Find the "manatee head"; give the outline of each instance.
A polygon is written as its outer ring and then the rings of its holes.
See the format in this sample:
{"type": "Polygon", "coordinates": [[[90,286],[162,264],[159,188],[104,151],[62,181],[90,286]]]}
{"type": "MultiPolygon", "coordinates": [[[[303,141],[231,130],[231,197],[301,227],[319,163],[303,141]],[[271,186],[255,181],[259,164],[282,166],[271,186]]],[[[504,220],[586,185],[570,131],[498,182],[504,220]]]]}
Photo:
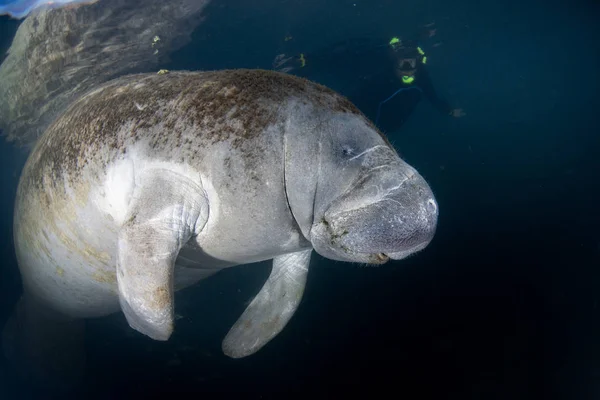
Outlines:
{"type": "Polygon", "coordinates": [[[399,260],[425,248],[432,239],[436,230],[438,207],[429,185],[416,170],[400,158],[388,141],[360,114],[337,114],[319,125],[320,133],[317,155],[305,169],[306,180],[310,180],[308,171],[312,169],[315,176],[312,210],[308,229],[303,230],[316,252],[324,257],[335,260],[373,264],[383,264],[391,259],[399,260]]]}

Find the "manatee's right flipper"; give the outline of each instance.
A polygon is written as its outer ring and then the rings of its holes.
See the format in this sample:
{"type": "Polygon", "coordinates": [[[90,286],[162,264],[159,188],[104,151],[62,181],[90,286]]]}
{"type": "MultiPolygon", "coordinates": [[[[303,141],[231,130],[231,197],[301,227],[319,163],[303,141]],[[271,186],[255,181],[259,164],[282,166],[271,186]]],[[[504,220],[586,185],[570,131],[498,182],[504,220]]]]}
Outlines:
{"type": "Polygon", "coordinates": [[[131,327],[155,340],[167,340],[173,331],[174,317],[174,264],[180,250],[189,239],[203,228],[208,216],[208,203],[203,189],[200,184],[189,178],[168,170],[156,169],[143,173],[134,191],[125,222],[121,228],[118,240],[117,277],[121,307],[131,327]]]}
{"type": "Polygon", "coordinates": [[[69,318],[50,309],[38,302],[29,294],[25,293],[18,302],[2,333],[2,347],[9,366],[10,372],[15,379],[14,383],[17,388],[24,387],[42,392],[45,398],[49,398],[53,395],[65,395],[74,390],[82,383],[85,369],[84,320],[69,318]]]}

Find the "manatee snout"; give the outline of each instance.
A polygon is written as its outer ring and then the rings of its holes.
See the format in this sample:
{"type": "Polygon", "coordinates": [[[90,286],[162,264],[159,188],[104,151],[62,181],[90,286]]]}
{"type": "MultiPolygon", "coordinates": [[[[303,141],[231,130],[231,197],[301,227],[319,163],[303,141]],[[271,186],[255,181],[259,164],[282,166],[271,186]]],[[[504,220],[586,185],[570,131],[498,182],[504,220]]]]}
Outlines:
{"type": "Polygon", "coordinates": [[[382,252],[392,259],[398,260],[423,249],[429,244],[435,235],[439,211],[437,202],[429,186],[423,177],[416,172],[412,177],[408,179],[397,189],[390,194],[392,204],[382,220],[382,233],[389,235],[393,242],[388,249],[382,252]],[[400,221],[400,226],[396,223],[389,221],[400,221]]]}
{"type": "Polygon", "coordinates": [[[373,264],[383,264],[391,259],[400,260],[425,248],[431,241],[435,234],[438,216],[438,206],[430,187],[421,175],[412,169],[407,173],[403,171],[386,171],[374,174],[337,201],[325,214],[321,221],[324,226],[320,231],[326,233],[332,251],[342,259],[373,264]]]}

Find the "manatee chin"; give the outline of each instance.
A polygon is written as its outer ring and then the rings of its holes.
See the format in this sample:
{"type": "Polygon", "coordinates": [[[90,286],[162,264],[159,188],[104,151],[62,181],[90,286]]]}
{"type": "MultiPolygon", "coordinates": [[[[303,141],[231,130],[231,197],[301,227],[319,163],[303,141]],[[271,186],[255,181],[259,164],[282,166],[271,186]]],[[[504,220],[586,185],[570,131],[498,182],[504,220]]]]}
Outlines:
{"type": "Polygon", "coordinates": [[[438,207],[432,192],[425,180],[413,169],[404,164],[401,169],[399,165],[378,169],[360,178],[348,191],[332,202],[323,214],[315,219],[311,231],[311,241],[316,252],[324,257],[340,261],[374,264],[383,264],[390,260],[400,260],[425,248],[433,238],[436,228],[438,213],[438,207]]]}

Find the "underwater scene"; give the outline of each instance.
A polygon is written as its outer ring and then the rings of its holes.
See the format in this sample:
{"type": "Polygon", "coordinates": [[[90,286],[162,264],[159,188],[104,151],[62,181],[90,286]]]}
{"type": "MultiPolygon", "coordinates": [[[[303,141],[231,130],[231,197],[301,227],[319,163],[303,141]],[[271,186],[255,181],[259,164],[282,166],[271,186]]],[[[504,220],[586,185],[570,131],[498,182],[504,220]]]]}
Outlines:
{"type": "Polygon", "coordinates": [[[402,398],[421,399],[597,399],[600,395],[600,127],[600,54],[598,48],[600,5],[597,1],[550,2],[537,0],[495,2],[422,0],[168,0],[0,0],[0,240],[2,247],[0,274],[0,399],[145,399],[163,397],[274,399],[402,398]]]}

